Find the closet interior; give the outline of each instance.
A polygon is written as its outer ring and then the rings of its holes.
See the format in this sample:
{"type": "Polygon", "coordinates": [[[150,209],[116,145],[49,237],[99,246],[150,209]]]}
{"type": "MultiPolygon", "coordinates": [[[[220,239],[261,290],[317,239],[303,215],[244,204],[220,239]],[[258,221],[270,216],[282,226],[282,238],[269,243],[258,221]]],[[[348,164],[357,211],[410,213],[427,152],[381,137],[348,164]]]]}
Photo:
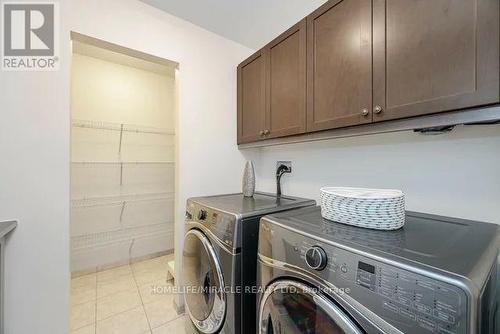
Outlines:
{"type": "Polygon", "coordinates": [[[71,139],[71,267],[73,274],[102,270],[136,260],[173,252],[174,239],[175,160],[176,152],[175,125],[177,64],[163,59],[127,51],[106,43],[73,40],[71,103],[72,124],[71,139]]]}

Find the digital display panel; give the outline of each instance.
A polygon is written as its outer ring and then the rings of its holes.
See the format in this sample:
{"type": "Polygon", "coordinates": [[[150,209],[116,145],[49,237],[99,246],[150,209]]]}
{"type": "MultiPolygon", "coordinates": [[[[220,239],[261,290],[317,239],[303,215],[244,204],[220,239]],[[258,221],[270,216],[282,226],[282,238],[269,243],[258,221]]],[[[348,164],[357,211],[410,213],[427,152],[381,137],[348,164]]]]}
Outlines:
{"type": "Polygon", "coordinates": [[[374,266],[360,261],[359,263],[358,261],[358,269],[362,270],[366,272],[368,272],[372,274],[375,274],[375,268],[374,266]]]}

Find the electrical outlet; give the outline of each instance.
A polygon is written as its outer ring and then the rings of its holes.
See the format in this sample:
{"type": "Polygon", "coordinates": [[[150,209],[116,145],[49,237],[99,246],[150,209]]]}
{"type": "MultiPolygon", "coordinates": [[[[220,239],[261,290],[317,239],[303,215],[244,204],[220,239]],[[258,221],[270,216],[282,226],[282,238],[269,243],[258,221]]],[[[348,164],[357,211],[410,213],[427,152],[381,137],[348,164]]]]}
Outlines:
{"type": "Polygon", "coordinates": [[[276,169],[278,169],[281,165],[285,165],[286,166],[288,170],[286,171],[291,172],[292,170],[292,162],[290,161],[277,161],[276,169]]]}

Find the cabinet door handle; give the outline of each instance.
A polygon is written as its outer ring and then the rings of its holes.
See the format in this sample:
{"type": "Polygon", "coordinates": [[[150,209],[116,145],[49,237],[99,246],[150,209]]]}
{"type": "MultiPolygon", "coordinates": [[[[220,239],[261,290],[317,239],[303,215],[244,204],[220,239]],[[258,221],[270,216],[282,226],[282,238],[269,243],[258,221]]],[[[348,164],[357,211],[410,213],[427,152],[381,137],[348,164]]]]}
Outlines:
{"type": "Polygon", "coordinates": [[[363,116],[367,116],[369,113],[368,109],[367,108],[363,108],[365,109],[362,109],[362,114],[363,116]]]}
{"type": "Polygon", "coordinates": [[[381,106],[380,105],[376,105],[374,108],[374,112],[377,114],[380,114],[383,110],[381,106]]]}
{"type": "Polygon", "coordinates": [[[266,129],[265,131],[264,129],[264,135],[269,135],[270,134],[270,130],[266,129]]]}

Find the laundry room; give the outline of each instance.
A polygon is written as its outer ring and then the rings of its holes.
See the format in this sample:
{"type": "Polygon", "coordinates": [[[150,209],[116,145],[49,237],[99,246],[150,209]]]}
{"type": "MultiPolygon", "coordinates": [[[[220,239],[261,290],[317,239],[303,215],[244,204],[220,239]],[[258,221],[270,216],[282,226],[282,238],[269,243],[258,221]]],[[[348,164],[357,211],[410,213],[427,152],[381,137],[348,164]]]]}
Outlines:
{"type": "Polygon", "coordinates": [[[500,43],[500,2],[496,0],[237,0],[87,0],[21,1],[1,1],[0,142],[0,334],[185,334],[333,334],[498,334],[500,327],[500,43]]]}

